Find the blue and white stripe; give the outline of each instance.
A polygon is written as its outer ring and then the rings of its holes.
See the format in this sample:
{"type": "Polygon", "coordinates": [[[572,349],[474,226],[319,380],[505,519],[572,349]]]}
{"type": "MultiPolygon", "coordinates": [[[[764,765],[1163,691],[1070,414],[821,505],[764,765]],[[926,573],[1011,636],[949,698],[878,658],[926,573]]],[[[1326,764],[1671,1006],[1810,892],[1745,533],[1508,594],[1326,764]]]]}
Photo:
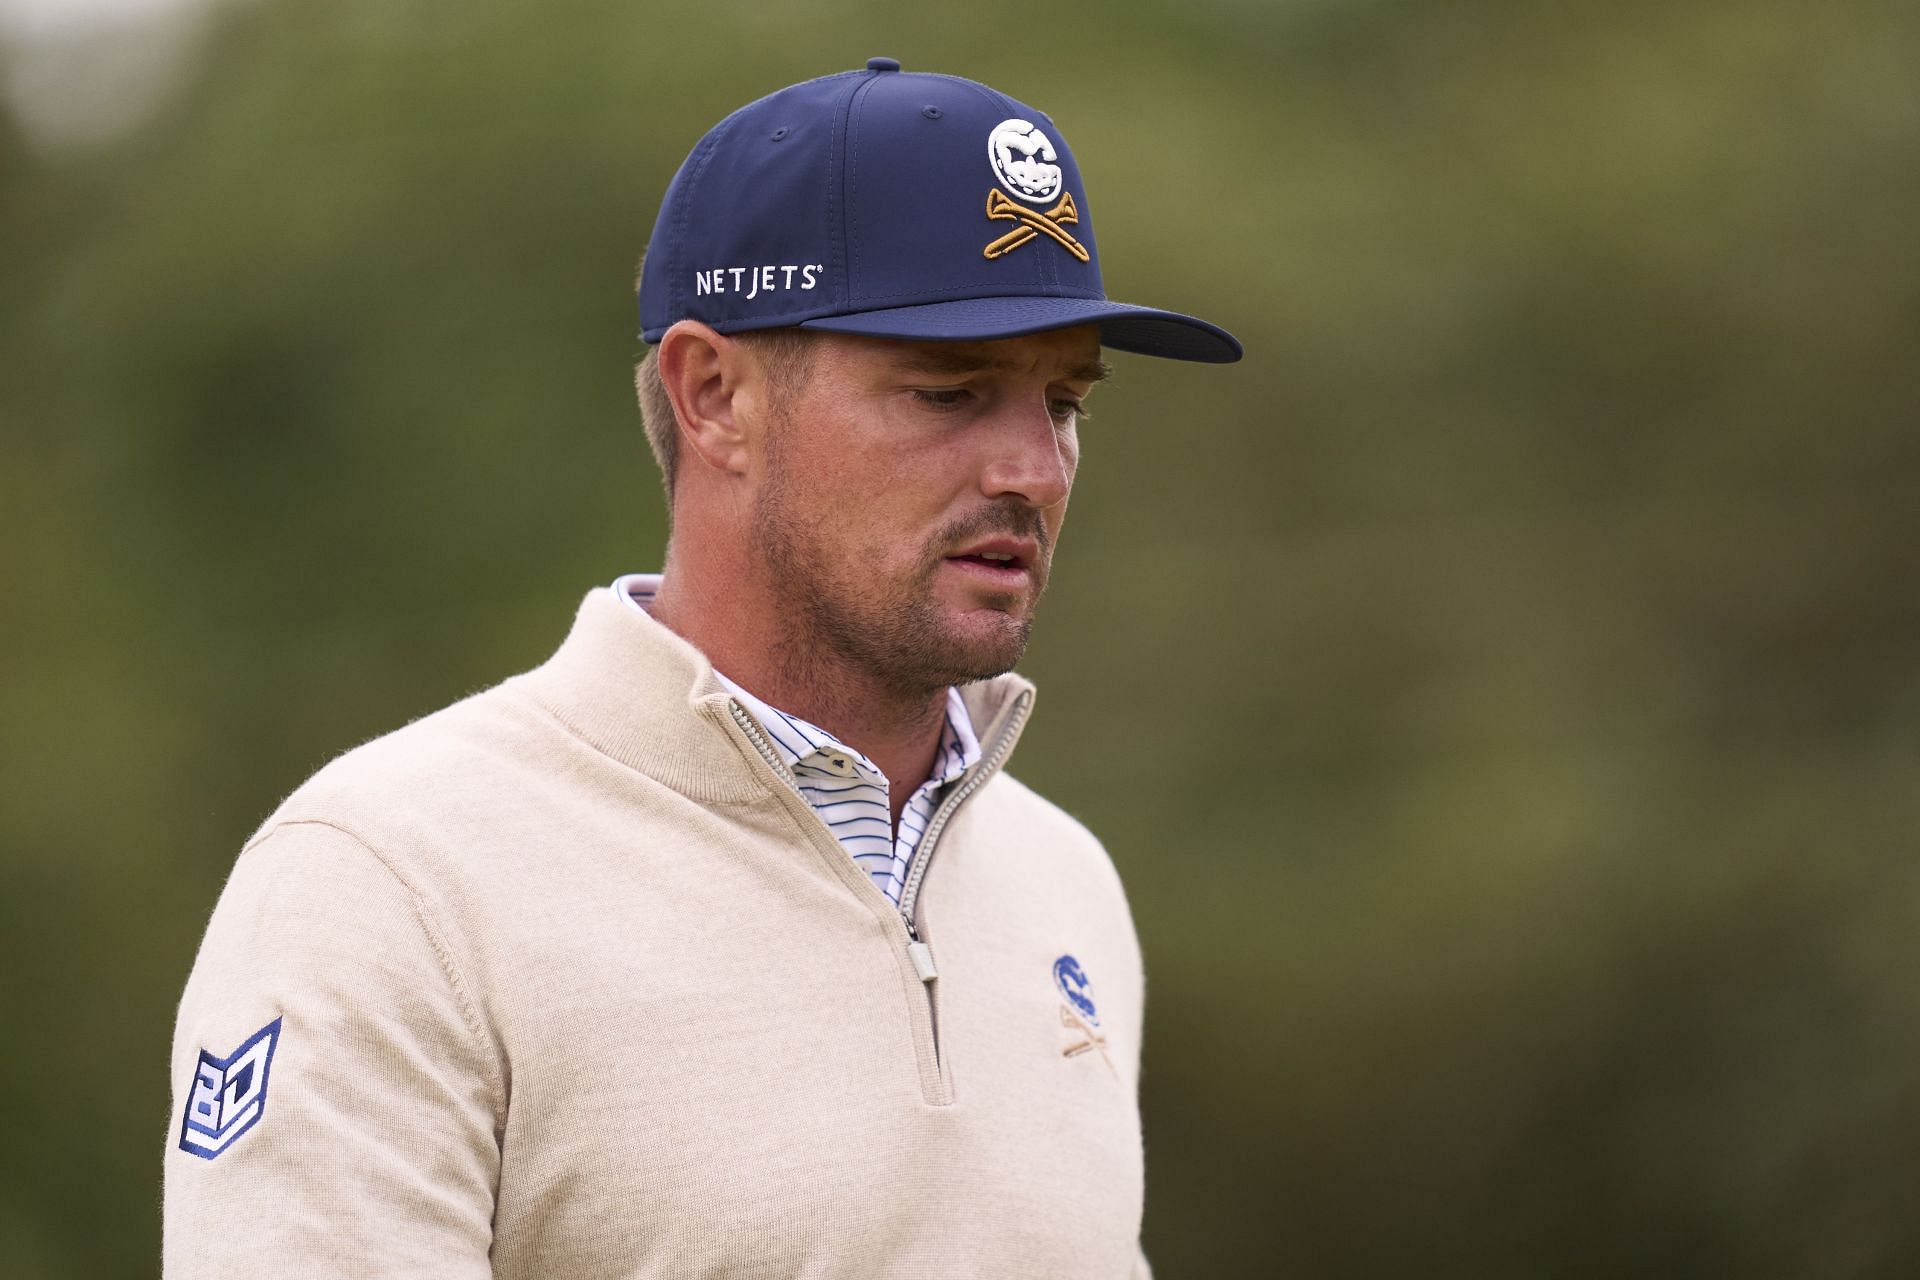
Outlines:
{"type": "MultiPolygon", "coordinates": [[[[896,906],[920,841],[947,787],[980,759],[981,749],[967,711],[956,689],[949,687],[944,724],[930,774],[905,805],[897,829],[892,821],[888,779],[872,761],[816,725],[773,708],[716,670],[716,676],[759,723],[793,775],[798,790],[840,843],[896,906]]],[[[650,606],[660,584],[660,575],[630,574],[612,584],[617,596],[643,612],[650,606]]]]}

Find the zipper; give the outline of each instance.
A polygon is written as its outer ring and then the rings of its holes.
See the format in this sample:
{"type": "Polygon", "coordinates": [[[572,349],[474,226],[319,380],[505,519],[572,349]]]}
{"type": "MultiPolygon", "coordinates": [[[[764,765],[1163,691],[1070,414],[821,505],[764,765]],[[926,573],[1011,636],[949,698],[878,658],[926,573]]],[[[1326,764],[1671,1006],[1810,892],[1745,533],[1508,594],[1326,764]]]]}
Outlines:
{"type": "Polygon", "coordinates": [[[939,840],[953,814],[986,781],[997,773],[1018,737],[1031,706],[1032,694],[1023,691],[991,746],[961,783],[937,808],[921,838],[901,892],[899,911],[909,937],[908,954],[920,979],[926,999],[936,1065],[942,1064],[938,1031],[938,999],[933,985],[938,975],[932,951],[919,935],[915,910],[921,885],[939,840]]]}
{"type": "MultiPolygon", "coordinates": [[[[936,1080],[943,1074],[937,1027],[937,1003],[933,986],[939,975],[932,951],[920,935],[915,913],[919,891],[937,844],[954,813],[981,786],[999,770],[1018,737],[1032,706],[1032,693],[1023,690],[989,748],[956,789],[937,808],[921,838],[901,894],[898,911],[907,939],[906,954],[922,986],[936,1080]]],[[[735,699],[728,698],[729,713],[754,748],[779,778],[787,782],[794,795],[805,805],[792,774],[751,714],[735,699]]]]}
{"type": "MultiPolygon", "coordinates": [[[[951,816],[967,798],[997,772],[1011,750],[1030,711],[1033,695],[1024,691],[1018,696],[1010,714],[989,751],[984,753],[974,769],[936,810],[923,834],[902,890],[899,908],[911,936],[918,943],[918,934],[915,922],[915,908],[920,888],[936,845],[951,816]]],[[[932,981],[931,974],[923,977],[923,981],[932,981]]]]}
{"type": "Polygon", "coordinates": [[[730,714],[755,748],[777,775],[792,784],[793,776],[753,718],[737,700],[729,698],[728,703],[730,714]]]}

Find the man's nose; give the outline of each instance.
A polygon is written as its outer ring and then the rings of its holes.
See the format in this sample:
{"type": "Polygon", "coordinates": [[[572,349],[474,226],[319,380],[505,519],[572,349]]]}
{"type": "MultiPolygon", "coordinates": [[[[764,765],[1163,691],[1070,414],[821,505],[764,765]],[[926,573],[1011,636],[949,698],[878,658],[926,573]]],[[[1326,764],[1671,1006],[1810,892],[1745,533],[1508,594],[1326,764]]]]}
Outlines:
{"type": "Polygon", "coordinates": [[[991,499],[1014,494],[1035,508],[1053,507],[1067,499],[1078,457],[1071,428],[1063,428],[1054,418],[1044,397],[1035,403],[1007,407],[993,435],[993,454],[982,474],[982,492],[991,499]]]}

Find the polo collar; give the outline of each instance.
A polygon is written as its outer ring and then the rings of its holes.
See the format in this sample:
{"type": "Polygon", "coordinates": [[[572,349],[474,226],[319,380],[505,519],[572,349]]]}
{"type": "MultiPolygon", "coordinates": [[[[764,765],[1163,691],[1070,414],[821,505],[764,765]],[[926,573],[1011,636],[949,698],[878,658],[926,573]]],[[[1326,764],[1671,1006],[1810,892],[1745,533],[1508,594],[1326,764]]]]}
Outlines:
{"type": "MultiPolygon", "coordinates": [[[[716,677],[762,727],[790,769],[805,762],[826,773],[846,777],[863,774],[884,784],[891,781],[871,759],[816,724],[775,708],[716,670],[716,677]]],[[[941,786],[958,778],[980,758],[980,744],[971,727],[971,715],[957,690],[948,686],[947,705],[934,767],[926,782],[941,786]]]]}

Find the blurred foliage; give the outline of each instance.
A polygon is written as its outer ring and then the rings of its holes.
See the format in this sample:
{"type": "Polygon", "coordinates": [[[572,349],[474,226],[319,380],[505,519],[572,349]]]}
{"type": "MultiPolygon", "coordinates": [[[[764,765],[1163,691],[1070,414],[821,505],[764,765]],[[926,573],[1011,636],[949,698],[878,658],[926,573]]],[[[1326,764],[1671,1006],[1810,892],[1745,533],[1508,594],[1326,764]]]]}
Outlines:
{"type": "Polygon", "coordinates": [[[1060,120],[1089,176],[1110,292],[1218,319],[1246,340],[1249,360],[1221,370],[1127,358],[1099,401],[1054,591],[1027,666],[1044,694],[1016,770],[1102,832],[1129,883],[1149,961],[1147,1245],[1163,1276],[1893,1276],[1920,1268],[1920,859],[1920,360],[1920,9],[1758,0],[1115,4],[1085,15],[992,0],[953,13],[852,0],[797,7],[612,5],[599,0],[265,0],[216,12],[196,73],[138,133],[89,147],[44,147],[0,115],[0,1000],[0,1091],[13,1100],[0,1162],[0,1275],[127,1278],[153,1272],[171,1010],[234,850],[276,800],[331,754],[545,657],[585,587],[657,562],[665,521],[631,401],[632,271],[666,178],[704,127],[750,96],[878,54],[991,80],[1060,120]]]}

